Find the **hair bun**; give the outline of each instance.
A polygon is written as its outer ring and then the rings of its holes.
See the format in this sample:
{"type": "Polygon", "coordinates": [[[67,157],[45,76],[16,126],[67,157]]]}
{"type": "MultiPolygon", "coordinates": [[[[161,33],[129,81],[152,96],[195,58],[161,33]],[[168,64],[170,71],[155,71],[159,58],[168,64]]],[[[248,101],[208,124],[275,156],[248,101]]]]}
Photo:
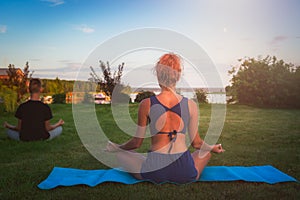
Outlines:
{"type": "Polygon", "coordinates": [[[162,86],[167,87],[175,86],[177,81],[179,80],[181,73],[181,60],[179,56],[173,53],[167,53],[160,57],[160,58],[156,66],[156,72],[159,84],[162,86]]]}

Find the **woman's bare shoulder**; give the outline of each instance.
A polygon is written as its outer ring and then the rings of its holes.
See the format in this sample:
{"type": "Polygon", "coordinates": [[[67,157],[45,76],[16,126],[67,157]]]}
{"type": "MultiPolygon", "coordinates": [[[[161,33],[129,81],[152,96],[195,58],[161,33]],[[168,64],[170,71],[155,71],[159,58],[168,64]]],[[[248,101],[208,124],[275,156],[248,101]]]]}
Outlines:
{"type": "Polygon", "coordinates": [[[140,102],[139,107],[141,109],[149,109],[150,107],[150,98],[145,98],[147,99],[144,99],[140,102]]]}
{"type": "Polygon", "coordinates": [[[139,116],[148,116],[150,109],[150,98],[145,98],[147,99],[142,100],[139,105],[139,111],[138,109],[139,116]]]}
{"type": "Polygon", "coordinates": [[[197,104],[194,100],[190,99],[188,99],[188,105],[189,111],[191,115],[196,114],[197,114],[198,110],[198,108],[197,104]]]}
{"type": "Polygon", "coordinates": [[[193,100],[192,99],[188,99],[188,103],[189,107],[195,108],[196,106],[197,108],[197,103],[193,100]]]}

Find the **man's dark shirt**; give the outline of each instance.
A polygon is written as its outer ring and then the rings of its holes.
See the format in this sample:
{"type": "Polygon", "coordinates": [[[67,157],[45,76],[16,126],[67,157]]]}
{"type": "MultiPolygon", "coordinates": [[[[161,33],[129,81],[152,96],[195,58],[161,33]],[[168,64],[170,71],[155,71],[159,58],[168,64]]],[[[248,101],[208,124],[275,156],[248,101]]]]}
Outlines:
{"type": "Polygon", "coordinates": [[[26,102],[21,104],[18,108],[15,114],[15,117],[21,120],[22,120],[20,134],[20,139],[23,141],[32,141],[48,139],[49,138],[49,134],[45,126],[45,121],[50,120],[52,117],[52,113],[50,107],[46,104],[45,104],[40,101],[36,101],[30,100],[26,102]]]}

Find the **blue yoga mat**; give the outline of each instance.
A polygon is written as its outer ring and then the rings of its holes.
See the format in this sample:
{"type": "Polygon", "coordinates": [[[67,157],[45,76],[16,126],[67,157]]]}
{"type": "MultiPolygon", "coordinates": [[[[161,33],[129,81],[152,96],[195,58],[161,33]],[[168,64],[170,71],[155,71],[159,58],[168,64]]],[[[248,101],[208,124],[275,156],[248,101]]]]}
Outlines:
{"type": "MultiPolygon", "coordinates": [[[[99,184],[106,182],[116,182],[126,184],[133,184],[143,182],[147,180],[138,180],[136,179],[126,172],[120,171],[118,169],[98,170],[83,170],[79,169],[65,168],[55,167],[47,178],[47,179],[41,182],[38,186],[41,189],[52,189],[58,186],[70,186],[84,184],[93,187],[99,184]]],[[[271,184],[282,182],[297,182],[297,180],[290,176],[271,166],[267,165],[268,166],[254,166],[250,167],[230,166],[212,166],[206,167],[202,173],[200,179],[197,181],[236,181],[240,180],[250,182],[263,182],[271,184]]]]}

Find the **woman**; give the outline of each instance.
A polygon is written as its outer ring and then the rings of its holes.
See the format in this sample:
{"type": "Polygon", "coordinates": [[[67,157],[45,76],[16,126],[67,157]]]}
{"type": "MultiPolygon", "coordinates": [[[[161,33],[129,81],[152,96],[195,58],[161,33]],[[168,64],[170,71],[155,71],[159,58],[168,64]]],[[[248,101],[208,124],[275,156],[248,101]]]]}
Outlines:
{"type": "Polygon", "coordinates": [[[157,77],[161,90],[160,94],[143,100],[139,105],[138,116],[138,125],[135,137],[134,137],[127,142],[121,145],[109,142],[107,146],[107,151],[112,152],[117,152],[117,157],[121,165],[137,179],[147,179],[159,183],[169,181],[169,182],[184,183],[198,180],[201,173],[211,157],[210,151],[217,153],[225,152],[222,148],[221,144],[213,145],[206,144],[200,137],[198,133],[198,108],[195,102],[179,95],[175,91],[175,87],[180,77],[182,69],[179,56],[169,53],[162,56],[155,67],[157,77]],[[138,153],[131,151],[140,147],[145,136],[147,123],[149,125],[151,136],[151,146],[147,158],[138,153]],[[190,139],[192,147],[196,149],[191,155],[186,144],[187,133],[190,139]]]}

